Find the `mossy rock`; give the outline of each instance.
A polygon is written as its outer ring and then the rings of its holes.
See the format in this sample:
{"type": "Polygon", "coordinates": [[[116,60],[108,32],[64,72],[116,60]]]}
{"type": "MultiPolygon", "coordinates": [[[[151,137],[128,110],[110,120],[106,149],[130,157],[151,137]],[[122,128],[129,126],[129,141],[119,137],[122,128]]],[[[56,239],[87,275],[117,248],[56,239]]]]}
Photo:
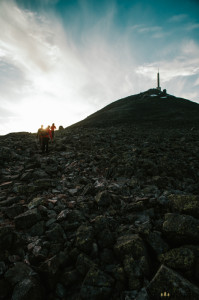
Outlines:
{"type": "Polygon", "coordinates": [[[82,253],[80,253],[77,259],[76,266],[76,267],[78,271],[81,275],[86,275],[86,274],[89,270],[90,268],[95,266],[95,263],[86,255],[82,253]]]}
{"type": "Polygon", "coordinates": [[[129,290],[137,290],[141,288],[141,284],[144,277],[144,273],[147,273],[148,275],[149,268],[148,263],[145,256],[141,257],[139,260],[135,260],[132,256],[125,256],[124,261],[123,259],[124,270],[128,279],[128,284],[129,290]]]}
{"type": "Polygon", "coordinates": [[[164,234],[170,241],[171,243],[176,244],[182,244],[194,242],[193,243],[199,242],[199,233],[198,235],[199,229],[199,220],[191,216],[187,215],[181,215],[172,213],[169,213],[165,214],[165,220],[163,224],[163,228],[164,234]]]}
{"type": "Polygon", "coordinates": [[[28,205],[28,208],[31,209],[37,207],[42,204],[43,204],[43,200],[44,201],[42,197],[38,197],[34,198],[28,205]]]}
{"type": "Polygon", "coordinates": [[[194,216],[195,217],[199,218],[199,196],[195,195],[171,195],[167,198],[169,198],[170,204],[173,209],[178,212],[194,216]]]}
{"type": "Polygon", "coordinates": [[[93,230],[91,226],[83,225],[82,225],[77,229],[76,238],[76,244],[77,248],[84,252],[88,254],[92,251],[93,237],[93,230]]]}
{"type": "Polygon", "coordinates": [[[165,265],[174,269],[184,270],[188,270],[192,268],[194,263],[195,257],[193,251],[190,250],[190,249],[182,247],[178,248],[175,248],[169,251],[164,254],[159,255],[158,260],[165,265]]]}
{"type": "Polygon", "coordinates": [[[38,186],[31,184],[27,184],[29,185],[18,185],[16,188],[17,193],[21,194],[30,195],[38,191],[39,190],[38,186]]]}
{"type": "Polygon", "coordinates": [[[82,285],[80,293],[81,299],[90,300],[110,299],[110,295],[112,291],[113,283],[114,285],[114,280],[113,278],[102,271],[95,267],[92,267],[88,272],[82,285]]]}
{"type": "Polygon", "coordinates": [[[146,255],[146,251],[145,246],[143,241],[139,235],[135,234],[128,234],[130,235],[126,235],[119,237],[115,245],[114,244],[114,249],[115,253],[118,257],[123,258],[127,255],[129,255],[136,259],[140,258],[142,256],[146,255]]]}

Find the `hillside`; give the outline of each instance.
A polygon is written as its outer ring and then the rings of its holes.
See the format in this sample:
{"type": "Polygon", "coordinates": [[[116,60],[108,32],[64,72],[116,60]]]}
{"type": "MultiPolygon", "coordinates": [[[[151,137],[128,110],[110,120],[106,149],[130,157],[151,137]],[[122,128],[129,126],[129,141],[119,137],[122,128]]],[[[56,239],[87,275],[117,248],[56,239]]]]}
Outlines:
{"type": "Polygon", "coordinates": [[[55,141],[49,145],[50,153],[42,154],[35,134],[22,132],[0,136],[0,299],[5,300],[127,300],[161,300],[165,291],[168,299],[199,299],[199,233],[199,130],[197,126],[198,105],[186,100],[168,96],[162,99],[161,95],[153,96],[154,90],[116,101],[86,119],[64,130],[55,131],[55,141]],[[169,115],[174,122],[172,127],[168,120],[169,115]],[[133,112],[135,117],[132,122],[133,112]]]}
{"type": "Polygon", "coordinates": [[[71,126],[72,128],[77,126],[92,127],[106,127],[124,124],[129,124],[137,126],[148,126],[153,127],[158,126],[162,128],[172,128],[173,126],[183,128],[199,126],[199,104],[180,98],[160,92],[155,89],[151,89],[147,91],[136,95],[130,96],[116,101],[108,105],[102,109],[89,116],[85,119],[71,126]]]}

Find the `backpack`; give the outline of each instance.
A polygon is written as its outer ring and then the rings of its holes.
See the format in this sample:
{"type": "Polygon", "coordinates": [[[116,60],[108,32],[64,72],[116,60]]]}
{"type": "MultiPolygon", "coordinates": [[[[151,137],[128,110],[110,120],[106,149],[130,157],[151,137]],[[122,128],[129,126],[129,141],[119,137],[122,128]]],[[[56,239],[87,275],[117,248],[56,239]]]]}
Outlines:
{"type": "Polygon", "coordinates": [[[48,135],[47,130],[44,129],[40,131],[40,136],[43,137],[47,135],[48,135]]]}

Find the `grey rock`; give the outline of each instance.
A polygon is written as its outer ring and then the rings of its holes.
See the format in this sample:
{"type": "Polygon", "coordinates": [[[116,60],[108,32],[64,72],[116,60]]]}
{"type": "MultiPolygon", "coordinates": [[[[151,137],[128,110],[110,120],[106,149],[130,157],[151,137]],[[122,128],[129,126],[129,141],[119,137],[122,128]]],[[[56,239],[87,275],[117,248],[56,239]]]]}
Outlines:
{"type": "Polygon", "coordinates": [[[19,201],[19,197],[17,196],[15,197],[8,197],[7,199],[0,202],[0,206],[4,207],[5,206],[9,206],[13,204],[15,204],[19,201]]]}
{"type": "Polygon", "coordinates": [[[6,208],[4,212],[10,219],[12,219],[18,215],[24,212],[25,208],[22,206],[18,204],[14,204],[11,206],[6,208]]]}
{"type": "Polygon", "coordinates": [[[0,281],[0,291],[1,291],[0,295],[0,299],[9,299],[9,295],[11,291],[11,287],[8,281],[4,279],[1,278],[0,281]]]}
{"type": "Polygon", "coordinates": [[[6,226],[4,227],[0,227],[0,251],[8,250],[9,249],[13,249],[11,248],[15,247],[17,240],[17,234],[16,234],[11,226],[6,226]]]}
{"type": "Polygon", "coordinates": [[[92,251],[93,237],[93,230],[91,226],[83,225],[82,225],[77,229],[76,238],[76,244],[77,248],[78,248],[84,252],[88,254],[92,251]]]}
{"type": "Polygon", "coordinates": [[[146,239],[149,244],[155,252],[157,254],[161,254],[167,252],[169,248],[168,244],[165,242],[161,236],[161,232],[155,231],[151,232],[150,232],[146,239]]]}
{"type": "Polygon", "coordinates": [[[89,258],[90,257],[82,253],[81,252],[77,258],[76,267],[76,268],[80,274],[84,275],[88,272],[90,268],[95,266],[95,263],[89,258]]]}
{"type": "Polygon", "coordinates": [[[98,242],[101,248],[108,248],[113,246],[115,242],[115,239],[113,234],[110,230],[106,229],[104,230],[100,232],[99,231],[98,238],[98,242]]]}
{"type": "Polygon", "coordinates": [[[43,298],[43,292],[41,287],[39,283],[35,280],[31,278],[26,278],[24,279],[18,283],[16,285],[13,291],[12,298],[12,300],[33,300],[37,299],[38,300],[42,300],[43,298]]]}
{"type": "Polygon", "coordinates": [[[34,181],[34,185],[40,188],[40,189],[43,188],[48,188],[56,186],[56,182],[51,179],[47,178],[41,178],[43,179],[39,179],[34,181]]]}
{"type": "Polygon", "coordinates": [[[5,274],[5,279],[9,281],[12,285],[14,285],[19,282],[28,277],[32,277],[36,276],[36,273],[26,264],[22,262],[17,262],[14,267],[10,268],[5,274]]]}
{"type": "Polygon", "coordinates": [[[142,288],[136,297],[135,300],[149,300],[150,299],[148,294],[146,288],[142,288]]]}
{"type": "Polygon", "coordinates": [[[111,202],[111,198],[108,192],[109,191],[104,191],[100,192],[96,195],[95,200],[98,206],[101,207],[105,207],[109,206],[111,202]]]}
{"type": "Polygon", "coordinates": [[[24,213],[21,214],[14,218],[15,225],[17,229],[25,229],[29,228],[35,224],[39,221],[40,221],[41,217],[36,208],[35,209],[29,210],[24,213]]]}
{"type": "Polygon", "coordinates": [[[199,229],[199,220],[194,218],[194,217],[186,215],[182,215],[171,213],[167,213],[165,216],[165,220],[163,224],[163,230],[166,237],[174,243],[177,244],[183,243],[183,244],[191,242],[199,242],[199,237],[198,233],[199,229]]]}
{"type": "Polygon", "coordinates": [[[146,251],[144,243],[142,239],[136,234],[131,234],[127,235],[126,235],[119,237],[115,245],[114,246],[114,251],[117,256],[123,258],[127,255],[131,255],[132,257],[136,259],[138,258],[146,255],[146,251]]]}
{"type": "Polygon", "coordinates": [[[67,291],[65,287],[60,283],[58,283],[56,287],[56,294],[59,298],[64,299],[62,298],[66,297],[67,291]]]}
{"type": "Polygon", "coordinates": [[[110,299],[110,295],[113,287],[114,281],[114,279],[100,270],[96,268],[91,268],[87,274],[82,285],[80,292],[80,297],[83,299],[89,300],[106,299],[110,299]]]}
{"type": "Polygon", "coordinates": [[[79,280],[79,274],[76,269],[68,270],[67,269],[63,271],[61,279],[61,283],[67,288],[71,287],[73,285],[77,285],[77,284],[79,280]]]}
{"type": "Polygon", "coordinates": [[[179,195],[171,194],[173,195],[169,195],[168,199],[169,199],[170,204],[173,209],[174,210],[181,213],[193,216],[197,218],[199,217],[199,196],[195,195],[179,195]]]}
{"type": "Polygon", "coordinates": [[[0,276],[3,275],[6,270],[6,266],[4,261],[0,261],[0,276]]]}
{"type": "Polygon", "coordinates": [[[52,241],[63,241],[65,237],[64,231],[60,224],[57,224],[53,225],[53,228],[47,231],[46,230],[46,235],[49,240],[52,241]]]}
{"type": "Polygon", "coordinates": [[[33,199],[30,203],[29,201],[28,207],[29,209],[33,209],[33,208],[37,207],[43,203],[43,198],[41,197],[35,197],[37,198],[33,198],[33,199]]]}
{"type": "Polygon", "coordinates": [[[159,257],[158,258],[161,263],[173,269],[182,270],[191,270],[193,267],[195,261],[195,257],[194,252],[190,249],[185,247],[181,247],[179,248],[175,248],[163,254],[159,255],[159,257]]]}
{"type": "Polygon", "coordinates": [[[45,230],[45,226],[44,221],[40,221],[38,222],[29,229],[28,232],[31,236],[40,236],[44,234],[45,230]]]}

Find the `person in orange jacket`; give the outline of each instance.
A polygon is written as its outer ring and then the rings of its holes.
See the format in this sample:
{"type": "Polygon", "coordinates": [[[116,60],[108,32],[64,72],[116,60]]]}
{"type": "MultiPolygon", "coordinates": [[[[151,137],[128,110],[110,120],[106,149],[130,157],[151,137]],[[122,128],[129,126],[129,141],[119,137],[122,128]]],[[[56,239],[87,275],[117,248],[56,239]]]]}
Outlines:
{"type": "Polygon", "coordinates": [[[52,140],[52,133],[50,125],[48,125],[47,129],[51,142],[52,140]]]}
{"type": "Polygon", "coordinates": [[[52,139],[53,141],[54,139],[54,131],[56,128],[55,124],[53,123],[51,127],[52,139]]]}

